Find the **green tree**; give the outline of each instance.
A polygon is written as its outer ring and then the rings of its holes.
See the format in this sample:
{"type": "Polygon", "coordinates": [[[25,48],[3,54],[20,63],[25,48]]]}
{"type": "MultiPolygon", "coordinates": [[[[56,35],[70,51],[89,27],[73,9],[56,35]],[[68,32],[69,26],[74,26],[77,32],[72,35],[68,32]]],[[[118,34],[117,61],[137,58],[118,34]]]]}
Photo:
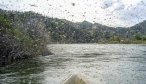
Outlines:
{"type": "Polygon", "coordinates": [[[137,34],[134,36],[136,40],[142,40],[142,37],[138,34],[137,34]]]}

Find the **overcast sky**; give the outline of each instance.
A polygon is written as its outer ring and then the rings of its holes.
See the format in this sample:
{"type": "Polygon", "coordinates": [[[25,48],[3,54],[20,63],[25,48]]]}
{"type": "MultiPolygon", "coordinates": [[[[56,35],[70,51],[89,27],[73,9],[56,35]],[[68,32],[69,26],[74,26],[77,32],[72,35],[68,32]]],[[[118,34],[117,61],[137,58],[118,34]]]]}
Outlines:
{"type": "Polygon", "coordinates": [[[146,20],[146,0],[0,0],[0,8],[8,10],[27,11],[32,11],[40,13],[47,16],[52,17],[63,19],[66,19],[71,21],[78,22],[85,20],[90,22],[94,22],[102,24],[109,26],[117,27],[120,26],[124,26],[128,27],[143,21],[144,20],[146,20]]]}

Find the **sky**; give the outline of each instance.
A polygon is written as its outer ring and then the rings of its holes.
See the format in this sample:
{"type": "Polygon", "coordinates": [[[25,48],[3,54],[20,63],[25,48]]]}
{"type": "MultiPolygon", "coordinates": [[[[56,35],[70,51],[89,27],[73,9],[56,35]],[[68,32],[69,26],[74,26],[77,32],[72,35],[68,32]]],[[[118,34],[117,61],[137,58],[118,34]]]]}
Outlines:
{"type": "Polygon", "coordinates": [[[98,23],[109,26],[114,27],[129,27],[134,25],[145,20],[146,20],[146,0],[0,0],[0,8],[3,9],[7,10],[26,11],[32,11],[43,14],[44,15],[50,17],[62,19],[66,19],[75,22],[81,22],[85,20],[94,23],[98,23]]]}

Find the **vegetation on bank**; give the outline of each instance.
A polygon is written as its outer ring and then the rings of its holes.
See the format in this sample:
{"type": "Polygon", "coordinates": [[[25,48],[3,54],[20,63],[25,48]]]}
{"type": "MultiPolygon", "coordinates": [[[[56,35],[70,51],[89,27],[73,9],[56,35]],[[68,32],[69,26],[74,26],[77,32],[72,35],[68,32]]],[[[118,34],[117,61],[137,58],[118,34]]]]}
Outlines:
{"type": "Polygon", "coordinates": [[[133,36],[131,37],[133,38],[125,38],[117,36],[113,36],[109,38],[111,39],[106,40],[108,39],[100,39],[98,43],[104,44],[102,43],[115,44],[146,44],[146,38],[145,40],[146,37],[145,36],[135,35],[133,36]]]}
{"type": "MultiPolygon", "coordinates": [[[[40,38],[36,36],[40,34],[32,35],[34,34],[27,34],[29,33],[20,28],[15,27],[12,21],[8,16],[4,14],[0,14],[0,53],[1,51],[0,56],[0,66],[9,64],[15,61],[19,61],[19,60],[32,57],[45,54],[45,55],[50,54],[49,50],[48,52],[46,46],[45,39],[40,37],[40,38]]],[[[28,32],[32,32],[32,33],[34,32],[30,31],[28,32]]]]}

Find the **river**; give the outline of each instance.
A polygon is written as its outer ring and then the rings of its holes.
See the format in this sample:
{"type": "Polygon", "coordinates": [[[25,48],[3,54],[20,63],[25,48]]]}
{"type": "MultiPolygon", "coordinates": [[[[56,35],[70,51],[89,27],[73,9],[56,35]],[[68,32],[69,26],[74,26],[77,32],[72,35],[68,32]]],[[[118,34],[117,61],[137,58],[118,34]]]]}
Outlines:
{"type": "Polygon", "coordinates": [[[38,57],[28,60],[24,60],[5,67],[1,67],[0,70],[0,84],[59,84],[61,83],[72,74],[78,74],[83,75],[85,79],[89,81],[90,84],[146,84],[146,45],[132,44],[50,44],[52,45],[48,45],[49,50],[55,54],[51,55],[42,57],[38,57]]]}

